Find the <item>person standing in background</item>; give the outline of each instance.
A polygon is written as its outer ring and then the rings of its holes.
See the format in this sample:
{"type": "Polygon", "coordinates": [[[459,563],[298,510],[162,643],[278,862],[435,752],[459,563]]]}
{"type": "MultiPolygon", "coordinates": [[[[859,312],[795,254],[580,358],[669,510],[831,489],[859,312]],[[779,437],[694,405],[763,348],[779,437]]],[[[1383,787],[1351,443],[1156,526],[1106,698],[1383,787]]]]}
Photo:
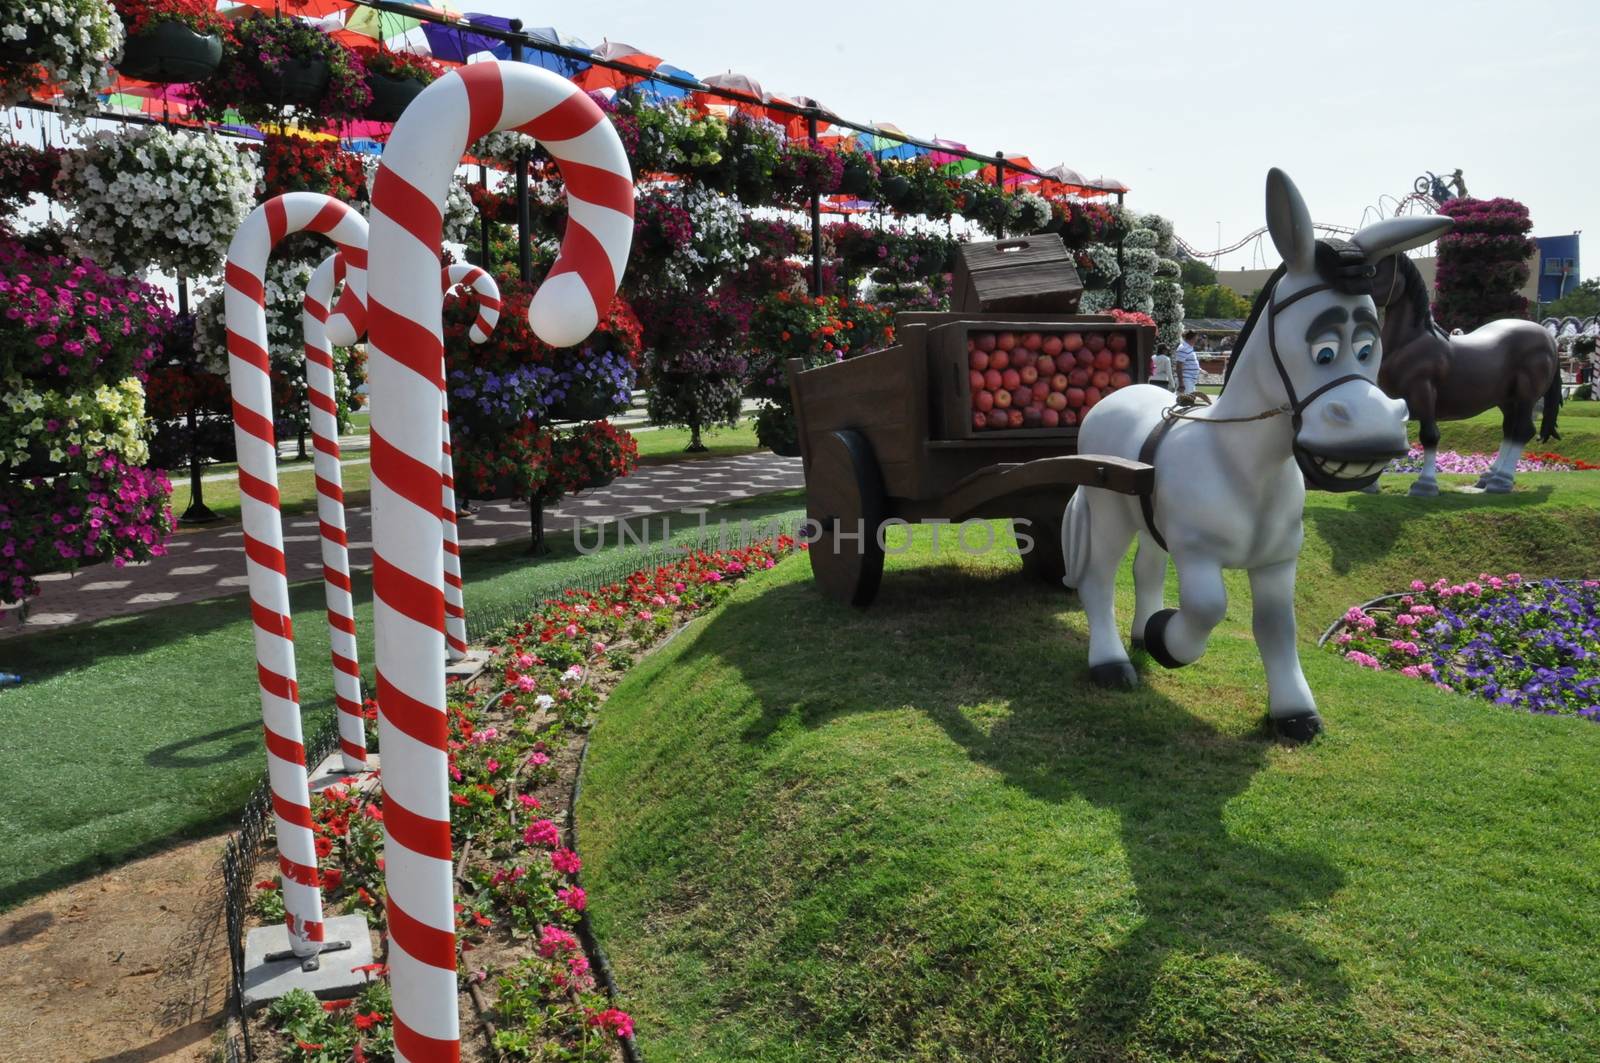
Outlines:
{"type": "Polygon", "coordinates": [[[1196,334],[1192,329],[1182,333],[1182,340],[1177,348],[1173,360],[1173,377],[1178,395],[1192,393],[1196,390],[1199,372],[1199,362],[1193,344],[1196,334]]]}
{"type": "Polygon", "coordinates": [[[1150,375],[1150,383],[1168,390],[1171,390],[1172,374],[1172,361],[1165,346],[1158,346],[1151,360],[1150,375]]]}

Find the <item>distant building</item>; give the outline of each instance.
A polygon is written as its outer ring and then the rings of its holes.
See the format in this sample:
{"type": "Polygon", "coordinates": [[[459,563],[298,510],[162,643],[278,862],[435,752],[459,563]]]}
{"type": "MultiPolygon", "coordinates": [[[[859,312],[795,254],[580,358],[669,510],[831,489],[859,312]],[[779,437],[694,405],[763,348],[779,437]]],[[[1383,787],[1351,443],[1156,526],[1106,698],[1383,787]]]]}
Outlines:
{"type": "Polygon", "coordinates": [[[1535,237],[1538,248],[1538,264],[1535,270],[1537,285],[1537,301],[1541,304],[1553,302],[1572,290],[1581,280],[1579,253],[1579,235],[1575,233],[1563,236],[1535,237]]]}

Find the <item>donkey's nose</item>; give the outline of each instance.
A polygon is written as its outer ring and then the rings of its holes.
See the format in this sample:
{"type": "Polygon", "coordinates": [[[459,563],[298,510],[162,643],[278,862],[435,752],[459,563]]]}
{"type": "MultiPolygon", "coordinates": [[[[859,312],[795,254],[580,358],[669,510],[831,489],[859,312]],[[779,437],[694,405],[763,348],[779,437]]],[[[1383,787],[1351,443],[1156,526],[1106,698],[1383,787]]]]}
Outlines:
{"type": "Polygon", "coordinates": [[[1354,423],[1354,418],[1349,408],[1344,402],[1335,400],[1325,403],[1324,416],[1329,422],[1340,425],[1349,425],[1354,423]]]}

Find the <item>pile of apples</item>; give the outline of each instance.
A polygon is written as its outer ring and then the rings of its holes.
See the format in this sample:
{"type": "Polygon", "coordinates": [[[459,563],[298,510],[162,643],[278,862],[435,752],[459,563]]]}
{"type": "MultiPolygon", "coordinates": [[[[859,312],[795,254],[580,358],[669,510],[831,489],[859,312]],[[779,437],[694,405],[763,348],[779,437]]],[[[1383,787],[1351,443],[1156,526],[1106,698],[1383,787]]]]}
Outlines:
{"type": "Polygon", "coordinates": [[[1110,392],[1133,383],[1128,333],[1123,331],[1025,333],[976,331],[968,334],[968,350],[973,430],[1071,427],[1077,425],[1084,414],[1110,392]]]}

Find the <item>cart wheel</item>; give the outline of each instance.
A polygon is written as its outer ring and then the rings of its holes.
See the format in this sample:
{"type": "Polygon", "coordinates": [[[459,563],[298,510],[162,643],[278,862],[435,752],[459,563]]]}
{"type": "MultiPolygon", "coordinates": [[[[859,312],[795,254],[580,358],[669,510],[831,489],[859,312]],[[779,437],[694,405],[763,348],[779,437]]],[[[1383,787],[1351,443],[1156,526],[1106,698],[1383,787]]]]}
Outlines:
{"type": "Polygon", "coordinates": [[[1033,539],[1032,549],[1022,556],[1023,572],[1027,578],[1060,587],[1065,575],[1065,560],[1062,549],[1062,530],[1065,500],[1061,509],[1050,515],[1028,514],[1032,522],[1025,530],[1033,539]]]}
{"type": "Polygon", "coordinates": [[[823,592],[836,601],[862,607],[870,605],[879,589],[885,556],[876,536],[886,514],[885,496],[880,473],[867,440],[855,431],[843,430],[828,433],[816,441],[807,473],[807,515],[820,526],[818,539],[808,547],[814,579],[823,592]]]}

